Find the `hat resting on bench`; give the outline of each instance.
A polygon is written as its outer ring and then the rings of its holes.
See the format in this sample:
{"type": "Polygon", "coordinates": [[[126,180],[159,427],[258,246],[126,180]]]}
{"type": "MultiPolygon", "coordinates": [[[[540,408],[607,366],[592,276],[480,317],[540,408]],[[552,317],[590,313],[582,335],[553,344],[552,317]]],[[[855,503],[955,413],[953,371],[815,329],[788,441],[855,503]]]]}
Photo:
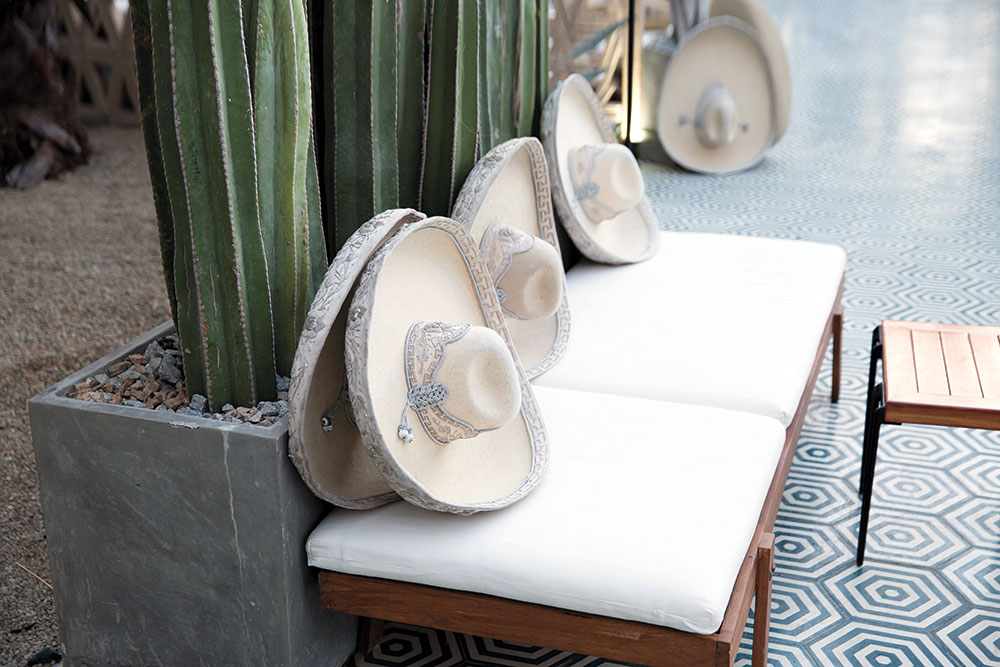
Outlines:
{"type": "Polygon", "coordinates": [[[471,236],[453,219],[434,217],[403,227],[375,253],[359,279],[349,313],[345,344],[350,399],[365,448],[389,486],[405,499],[423,508],[460,514],[499,509],[524,497],[538,482],[547,461],[547,437],[535,399],[508,332],[490,273],[471,236]]]}
{"type": "Polygon", "coordinates": [[[553,199],[559,217],[568,234],[583,255],[594,261],[612,264],[634,263],[647,259],[657,252],[660,237],[658,223],[645,196],[643,178],[636,161],[629,150],[617,143],[613,129],[589,83],[582,76],[574,74],[561,81],[546,100],[542,120],[542,140],[551,175],[553,199]]]}
{"type": "Polygon", "coordinates": [[[349,238],[333,260],[307,314],[293,364],[289,394],[289,455],[307,486],[319,497],[335,505],[353,509],[368,509],[398,500],[398,496],[384,480],[363,447],[349,402],[344,354],[344,337],[350,300],[357,278],[373,253],[383,242],[404,224],[423,219],[424,215],[409,208],[385,211],[364,224],[349,238]]]}
{"type": "Polygon", "coordinates": [[[758,163],[774,143],[776,122],[775,96],[769,59],[754,29],[742,20],[729,16],[716,16],[700,23],[684,36],[667,62],[656,111],[656,130],[664,150],[675,163],[692,171],[707,173],[728,173],[746,169],[758,163]]]}
{"type": "Polygon", "coordinates": [[[534,379],[555,365],[565,351],[569,333],[570,315],[565,293],[565,279],[551,204],[551,193],[548,170],[541,142],[532,137],[512,139],[494,148],[481,159],[470,173],[457,197],[451,217],[463,225],[471,235],[488,265],[495,284],[510,334],[529,379],[534,379]]]}
{"type": "Polygon", "coordinates": [[[781,139],[786,130],[790,113],[791,95],[791,79],[789,63],[779,29],[767,8],[757,0],[713,0],[709,12],[710,17],[730,16],[745,22],[754,30],[766,55],[770,65],[774,91],[775,116],[774,145],[781,139]]]}

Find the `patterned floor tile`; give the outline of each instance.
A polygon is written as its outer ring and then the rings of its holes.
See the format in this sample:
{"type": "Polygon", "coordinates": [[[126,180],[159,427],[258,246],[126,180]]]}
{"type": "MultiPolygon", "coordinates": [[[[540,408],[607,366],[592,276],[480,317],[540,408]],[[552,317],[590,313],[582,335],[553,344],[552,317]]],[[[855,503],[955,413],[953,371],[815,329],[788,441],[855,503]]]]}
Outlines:
{"type": "Polygon", "coordinates": [[[858,513],[860,506],[856,486],[846,482],[842,477],[826,477],[818,475],[805,475],[797,467],[791,471],[785,486],[779,516],[788,521],[833,523],[858,513]]]}
{"type": "Polygon", "coordinates": [[[973,546],[1000,552],[1000,503],[984,502],[983,499],[974,497],[952,510],[945,518],[951,527],[973,546]]]}
{"type": "Polygon", "coordinates": [[[934,469],[944,471],[948,470],[957,462],[971,455],[968,443],[961,440],[954,430],[935,427],[909,426],[883,428],[879,442],[879,453],[881,459],[908,466],[930,466],[934,469]]]}
{"type": "Polygon", "coordinates": [[[981,609],[971,609],[956,619],[939,634],[943,644],[949,648],[954,655],[961,656],[961,664],[983,667],[993,667],[1000,666],[1000,609],[985,610],[981,609]]]}
{"type": "MultiPolygon", "coordinates": [[[[771,638],[774,642],[792,646],[806,642],[841,621],[843,617],[824,589],[813,580],[792,578],[788,576],[775,579],[772,591],[771,620],[771,638]]],[[[747,633],[748,639],[753,635],[747,633]]]]}
{"type": "Polygon", "coordinates": [[[461,635],[443,631],[398,624],[387,624],[382,639],[374,649],[357,661],[357,667],[385,667],[393,665],[406,665],[410,667],[450,667],[464,663],[461,648],[461,635]]]}
{"type": "Polygon", "coordinates": [[[967,499],[969,494],[952,476],[948,470],[934,467],[919,467],[912,462],[900,463],[886,461],[877,466],[877,472],[879,483],[874,489],[873,500],[874,505],[891,505],[895,508],[908,508],[918,512],[933,511],[937,513],[945,512],[951,507],[967,499]]]}
{"type": "Polygon", "coordinates": [[[467,664],[500,665],[515,667],[522,665],[530,665],[540,667],[552,667],[566,664],[566,653],[555,650],[533,647],[491,639],[463,635],[465,652],[468,658],[467,664]]]}
{"type": "MultiPolygon", "coordinates": [[[[861,449],[859,441],[853,434],[818,432],[809,432],[808,436],[804,433],[798,444],[793,465],[803,470],[811,469],[822,475],[857,476],[860,469],[860,457],[861,449]]],[[[862,430],[859,425],[858,434],[862,430]]]]}
{"type": "Polygon", "coordinates": [[[886,623],[920,629],[935,625],[939,621],[961,608],[961,602],[949,589],[942,576],[932,570],[922,570],[910,567],[872,562],[861,568],[850,568],[824,581],[823,589],[845,609],[849,617],[876,623],[886,623]]]}
{"type": "Polygon", "coordinates": [[[982,454],[980,453],[954,468],[954,473],[957,479],[968,488],[972,494],[980,497],[995,500],[1000,500],[1000,455],[982,454]]]}
{"type": "MultiPolygon", "coordinates": [[[[948,525],[943,518],[933,514],[919,514],[909,509],[897,510],[883,504],[873,503],[869,522],[865,563],[879,561],[913,565],[919,567],[938,566],[966,549],[968,545],[948,525]]],[[[844,539],[856,545],[859,517],[855,516],[838,524],[837,528],[844,539]]],[[[876,483],[880,483],[878,477],[876,469],[876,483]]]]}
{"type": "Polygon", "coordinates": [[[974,604],[1000,610],[1000,552],[992,549],[974,549],[969,552],[946,567],[943,572],[944,576],[974,604]]]}
{"type": "Polygon", "coordinates": [[[955,657],[931,636],[923,632],[893,627],[885,623],[869,624],[858,622],[843,627],[835,632],[821,638],[810,647],[817,660],[814,664],[820,665],[888,667],[950,667],[957,664],[955,657]]]}
{"type": "Polygon", "coordinates": [[[823,576],[849,562],[853,556],[853,550],[851,544],[842,538],[832,526],[811,521],[800,522],[793,519],[786,519],[780,512],[775,525],[776,547],[775,557],[777,570],[783,573],[812,578],[821,580],[823,576]]]}

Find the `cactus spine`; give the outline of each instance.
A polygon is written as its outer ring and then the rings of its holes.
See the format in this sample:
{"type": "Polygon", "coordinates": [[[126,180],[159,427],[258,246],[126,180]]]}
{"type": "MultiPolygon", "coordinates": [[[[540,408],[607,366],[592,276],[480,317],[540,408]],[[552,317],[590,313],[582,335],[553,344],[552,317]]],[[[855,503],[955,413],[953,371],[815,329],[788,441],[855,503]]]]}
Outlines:
{"type": "Polygon", "coordinates": [[[276,396],[275,358],[291,360],[300,325],[325,259],[315,245],[322,249],[317,182],[310,185],[310,118],[308,42],[301,0],[249,0],[248,4],[216,0],[141,0],[132,2],[140,80],[144,88],[142,117],[161,233],[168,287],[176,301],[174,316],[183,348],[188,392],[206,393],[213,408],[228,402],[245,405],[276,396]],[[282,322],[296,333],[292,339],[276,325],[271,304],[279,306],[282,322]],[[276,353],[275,338],[285,347],[276,353]],[[248,38],[246,25],[255,31],[248,38]]]}

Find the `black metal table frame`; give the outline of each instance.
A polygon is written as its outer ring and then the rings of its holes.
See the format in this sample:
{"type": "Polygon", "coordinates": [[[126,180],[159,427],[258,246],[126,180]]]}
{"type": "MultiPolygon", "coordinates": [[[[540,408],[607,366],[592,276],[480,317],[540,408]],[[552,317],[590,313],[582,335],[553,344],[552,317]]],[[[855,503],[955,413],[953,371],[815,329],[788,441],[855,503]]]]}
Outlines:
{"type": "Polygon", "coordinates": [[[879,437],[881,426],[887,423],[897,425],[892,422],[885,422],[885,399],[884,380],[876,384],[876,374],[878,363],[882,356],[882,327],[879,325],[873,328],[866,411],[859,489],[862,501],[862,508],[858,536],[858,543],[856,561],[858,566],[863,565],[873,489],[873,484],[879,437]]]}

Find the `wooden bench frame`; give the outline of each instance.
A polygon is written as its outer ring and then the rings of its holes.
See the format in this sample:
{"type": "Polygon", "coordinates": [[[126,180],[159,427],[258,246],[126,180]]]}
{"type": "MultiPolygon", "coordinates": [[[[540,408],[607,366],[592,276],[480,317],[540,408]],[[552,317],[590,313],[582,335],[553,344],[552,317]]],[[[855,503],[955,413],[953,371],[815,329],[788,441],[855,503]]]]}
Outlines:
{"type": "Polygon", "coordinates": [[[422,626],[657,667],[698,666],[724,667],[733,665],[746,624],[753,595],[757,593],[752,655],[753,667],[766,666],[774,549],[773,526],[812,394],[829,344],[833,341],[831,401],[839,401],[843,314],[842,306],[843,278],[805,389],[786,434],[784,445],[754,533],[738,575],[718,633],[707,635],[690,633],[656,625],[590,614],[492,596],[392,580],[324,571],[319,572],[320,603],[327,609],[361,616],[358,650],[366,653],[378,642],[384,620],[422,626]]]}

